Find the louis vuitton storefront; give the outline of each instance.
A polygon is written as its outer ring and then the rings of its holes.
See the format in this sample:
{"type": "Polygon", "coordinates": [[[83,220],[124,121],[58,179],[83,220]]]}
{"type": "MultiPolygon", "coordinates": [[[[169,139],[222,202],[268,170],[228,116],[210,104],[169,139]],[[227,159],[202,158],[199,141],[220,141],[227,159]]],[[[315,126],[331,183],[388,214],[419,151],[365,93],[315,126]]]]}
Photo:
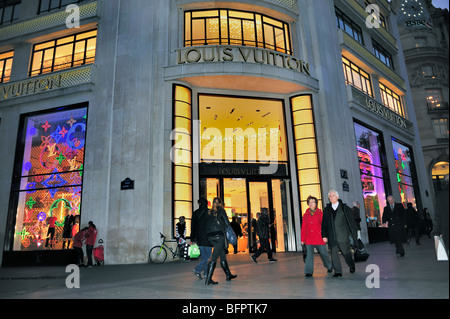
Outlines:
{"type": "Polygon", "coordinates": [[[398,201],[411,201],[418,207],[433,206],[426,194],[427,182],[413,108],[405,72],[396,47],[396,31],[360,30],[367,41],[357,43],[359,26],[364,20],[363,1],[258,0],[226,1],[187,0],[77,1],[80,11],[80,28],[67,28],[64,8],[60,7],[40,15],[37,2],[25,0],[31,8],[20,12],[23,17],[2,29],[0,35],[0,66],[5,65],[0,86],[1,179],[6,190],[0,194],[0,244],[3,249],[2,264],[8,264],[21,253],[46,256],[50,262],[56,260],[56,254],[69,251],[63,243],[64,220],[73,215],[80,228],[93,221],[104,244],[106,262],[112,264],[148,262],[148,250],[160,241],[160,232],[173,239],[178,218],[185,215],[189,238],[192,213],[200,197],[205,196],[210,203],[215,196],[222,197],[228,218],[236,217],[243,233],[237,248],[240,253],[252,252],[256,245],[254,222],[262,208],[268,208],[271,221],[270,242],[272,250],[277,252],[300,251],[302,215],[309,195],[317,197],[321,208],[326,206],[328,189],[336,189],[348,205],[357,199],[361,204],[361,235],[364,242],[369,242],[372,225],[378,229],[385,196],[391,192],[398,201]],[[383,44],[386,37],[396,70],[389,69],[363,46],[372,37],[383,44]],[[46,245],[49,217],[56,217],[53,245],[46,245]],[[340,29],[340,19],[346,20],[347,30],[340,29]]]}

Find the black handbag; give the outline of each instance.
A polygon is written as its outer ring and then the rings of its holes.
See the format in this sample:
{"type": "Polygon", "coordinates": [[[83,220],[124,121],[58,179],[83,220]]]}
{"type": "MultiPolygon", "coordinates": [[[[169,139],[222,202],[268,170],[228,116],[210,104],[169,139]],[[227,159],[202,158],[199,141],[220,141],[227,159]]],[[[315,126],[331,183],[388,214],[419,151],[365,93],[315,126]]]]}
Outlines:
{"type": "Polygon", "coordinates": [[[303,256],[303,261],[306,262],[307,253],[306,246],[305,244],[301,244],[302,248],[303,256]]]}
{"type": "Polygon", "coordinates": [[[355,249],[354,254],[354,260],[355,262],[366,261],[369,257],[370,255],[368,251],[361,240],[359,238],[358,240],[358,247],[355,249]]]}

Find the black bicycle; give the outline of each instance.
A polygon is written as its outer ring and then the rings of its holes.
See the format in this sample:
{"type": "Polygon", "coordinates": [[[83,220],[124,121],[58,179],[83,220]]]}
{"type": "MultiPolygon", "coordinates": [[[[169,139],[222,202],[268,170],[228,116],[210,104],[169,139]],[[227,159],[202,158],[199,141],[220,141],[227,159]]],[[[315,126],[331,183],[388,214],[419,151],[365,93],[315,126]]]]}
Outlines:
{"type": "Polygon", "coordinates": [[[154,247],[150,249],[149,254],[149,262],[155,263],[160,264],[158,263],[163,263],[167,258],[167,248],[172,254],[173,259],[180,257],[179,245],[177,243],[175,250],[171,247],[167,245],[166,246],[166,242],[177,242],[175,240],[167,241],[166,241],[166,237],[161,233],[160,232],[161,241],[161,245],[154,246],[154,247]]]}

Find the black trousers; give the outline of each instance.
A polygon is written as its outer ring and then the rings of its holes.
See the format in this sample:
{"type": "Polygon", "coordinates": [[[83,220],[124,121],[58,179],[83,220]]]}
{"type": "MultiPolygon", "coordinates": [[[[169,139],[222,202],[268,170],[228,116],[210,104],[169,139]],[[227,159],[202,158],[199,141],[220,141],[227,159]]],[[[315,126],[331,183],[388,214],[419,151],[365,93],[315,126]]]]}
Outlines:
{"type": "Polygon", "coordinates": [[[257,258],[266,250],[268,256],[268,260],[272,258],[272,252],[270,246],[269,239],[267,238],[260,238],[260,245],[259,249],[255,252],[254,257],[257,258]]]}
{"type": "Polygon", "coordinates": [[[210,262],[217,262],[217,260],[220,256],[220,261],[226,261],[225,244],[225,239],[223,235],[216,235],[212,236],[207,237],[209,241],[213,246],[213,252],[211,257],[210,262]]]}

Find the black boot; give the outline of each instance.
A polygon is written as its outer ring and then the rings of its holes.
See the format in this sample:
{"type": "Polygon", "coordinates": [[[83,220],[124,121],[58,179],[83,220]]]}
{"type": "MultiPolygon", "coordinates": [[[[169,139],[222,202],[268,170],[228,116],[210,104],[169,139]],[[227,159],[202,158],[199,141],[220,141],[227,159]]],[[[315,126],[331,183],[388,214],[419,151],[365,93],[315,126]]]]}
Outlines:
{"type": "Polygon", "coordinates": [[[212,277],[216,266],[216,262],[209,262],[207,268],[207,274],[205,277],[205,285],[211,285],[209,284],[215,285],[219,283],[214,281],[213,282],[212,277]]]}
{"type": "Polygon", "coordinates": [[[221,265],[226,275],[226,281],[231,281],[231,279],[233,279],[237,277],[237,275],[232,275],[227,262],[226,260],[222,261],[221,260],[221,265]]]}

